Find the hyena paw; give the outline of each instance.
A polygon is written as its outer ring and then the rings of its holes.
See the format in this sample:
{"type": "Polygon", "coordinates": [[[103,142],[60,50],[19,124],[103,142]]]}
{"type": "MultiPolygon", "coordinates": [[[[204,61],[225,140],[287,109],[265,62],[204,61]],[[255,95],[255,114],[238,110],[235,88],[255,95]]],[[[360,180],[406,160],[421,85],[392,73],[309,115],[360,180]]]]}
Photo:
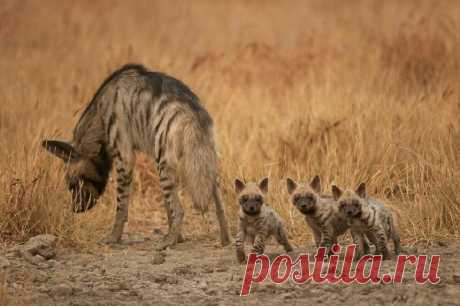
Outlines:
{"type": "Polygon", "coordinates": [[[237,251],[237,259],[240,264],[242,264],[246,262],[246,256],[244,252],[245,251],[237,251]]]}
{"type": "Polygon", "coordinates": [[[177,243],[181,243],[185,242],[185,239],[181,233],[179,233],[177,239],[177,243]]]}
{"type": "Polygon", "coordinates": [[[364,253],[359,251],[356,251],[353,259],[354,261],[358,261],[363,255],[364,257],[364,253]]]}
{"type": "Polygon", "coordinates": [[[179,241],[180,239],[184,239],[181,236],[181,234],[175,234],[167,233],[169,234],[165,235],[160,243],[157,248],[159,250],[163,250],[169,247],[176,245],[179,241]]]}
{"type": "Polygon", "coordinates": [[[264,253],[264,250],[262,249],[252,248],[251,251],[251,253],[255,253],[259,255],[264,253]]]}
{"type": "Polygon", "coordinates": [[[232,242],[231,238],[227,237],[222,237],[221,240],[221,246],[224,247],[229,245],[233,243],[232,242]]]}
{"type": "Polygon", "coordinates": [[[383,252],[382,256],[382,260],[391,260],[392,257],[391,256],[388,252],[383,252]]]}
{"type": "Polygon", "coordinates": [[[121,237],[111,234],[110,234],[99,240],[99,242],[97,243],[105,245],[112,244],[116,244],[120,242],[121,238],[121,237]]]}

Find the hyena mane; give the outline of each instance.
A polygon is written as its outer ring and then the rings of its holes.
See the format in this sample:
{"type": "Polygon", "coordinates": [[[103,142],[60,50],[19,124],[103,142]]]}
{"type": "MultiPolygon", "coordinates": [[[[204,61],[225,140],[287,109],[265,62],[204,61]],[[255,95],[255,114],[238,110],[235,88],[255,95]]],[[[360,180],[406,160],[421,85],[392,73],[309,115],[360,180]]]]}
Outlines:
{"type": "Polygon", "coordinates": [[[75,127],[73,134],[73,139],[70,143],[57,141],[44,141],[42,146],[67,162],[68,170],[66,175],[68,187],[72,191],[75,212],[84,211],[94,206],[98,197],[104,192],[112,165],[114,165],[117,173],[117,213],[114,227],[107,240],[114,243],[120,239],[123,225],[127,220],[129,199],[136,151],[141,151],[153,156],[160,176],[160,185],[163,191],[170,230],[166,239],[168,244],[173,244],[181,239],[180,234],[183,212],[177,193],[179,183],[187,188],[192,199],[193,206],[205,212],[210,202],[214,202],[221,229],[221,239],[224,244],[229,242],[228,229],[218,187],[218,161],[213,132],[213,122],[210,116],[200,103],[199,98],[182,82],[163,73],[150,71],[140,65],[129,64],[115,71],[103,82],[86,108],[75,127]]]}

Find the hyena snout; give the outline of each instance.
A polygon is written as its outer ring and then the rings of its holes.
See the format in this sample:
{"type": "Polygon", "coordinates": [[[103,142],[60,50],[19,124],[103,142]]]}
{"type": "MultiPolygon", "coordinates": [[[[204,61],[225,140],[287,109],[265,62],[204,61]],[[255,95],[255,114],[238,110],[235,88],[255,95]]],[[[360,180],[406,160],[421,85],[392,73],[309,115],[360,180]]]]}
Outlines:
{"type": "Polygon", "coordinates": [[[352,204],[342,204],[340,207],[342,211],[346,216],[351,217],[357,217],[360,215],[361,211],[361,210],[360,206],[354,203],[352,204]]]}
{"type": "Polygon", "coordinates": [[[314,198],[310,197],[296,197],[294,200],[294,202],[297,207],[302,213],[306,214],[310,214],[314,212],[316,208],[316,202],[314,198]]]}
{"type": "Polygon", "coordinates": [[[95,206],[100,195],[99,194],[95,187],[91,185],[91,183],[80,182],[76,184],[69,185],[69,190],[72,196],[72,208],[74,213],[81,213],[89,210],[95,206]]]}
{"type": "Polygon", "coordinates": [[[246,213],[252,215],[257,215],[261,210],[262,203],[261,203],[257,201],[249,201],[245,203],[244,202],[243,209],[245,212],[246,213]]]}

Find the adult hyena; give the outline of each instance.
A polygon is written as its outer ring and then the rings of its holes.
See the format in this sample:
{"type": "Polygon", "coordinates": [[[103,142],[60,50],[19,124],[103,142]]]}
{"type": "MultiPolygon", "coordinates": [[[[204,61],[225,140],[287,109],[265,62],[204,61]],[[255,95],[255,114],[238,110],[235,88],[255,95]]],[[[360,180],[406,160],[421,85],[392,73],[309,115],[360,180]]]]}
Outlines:
{"type": "Polygon", "coordinates": [[[107,184],[111,167],[114,163],[117,174],[117,208],[115,221],[111,232],[103,241],[107,243],[115,243],[120,241],[124,226],[128,218],[128,209],[136,150],[144,152],[154,157],[159,174],[168,219],[169,231],[164,238],[164,246],[175,244],[181,239],[181,227],[184,214],[178,195],[179,184],[183,183],[190,193],[194,207],[207,211],[208,202],[214,202],[220,229],[221,242],[224,246],[230,242],[227,222],[218,187],[218,163],[213,134],[213,123],[211,117],[201,104],[197,96],[182,82],[163,73],[149,71],[141,65],[126,65],[113,73],[104,81],[83,113],[74,130],[72,142],[44,140],[43,145],[46,149],[62,159],[67,163],[66,181],[73,198],[73,211],[82,212],[93,207],[107,184]]]}

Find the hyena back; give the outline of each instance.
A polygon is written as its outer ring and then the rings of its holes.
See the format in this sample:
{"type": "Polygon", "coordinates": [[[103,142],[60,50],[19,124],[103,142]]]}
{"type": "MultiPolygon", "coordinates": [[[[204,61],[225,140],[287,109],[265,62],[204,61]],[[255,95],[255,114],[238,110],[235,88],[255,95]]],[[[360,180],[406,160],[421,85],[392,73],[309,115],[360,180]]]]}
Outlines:
{"type": "Polygon", "coordinates": [[[389,259],[388,240],[393,240],[394,246],[394,250],[396,255],[400,253],[400,237],[395,227],[393,215],[381,202],[371,197],[367,196],[365,184],[361,183],[355,191],[351,190],[342,191],[338,186],[332,186],[332,190],[334,197],[339,204],[339,209],[342,215],[346,216],[349,221],[354,242],[358,247],[358,255],[368,254],[370,250],[368,243],[366,242],[366,238],[376,246],[376,254],[382,255],[384,259],[389,259]]]}
{"type": "Polygon", "coordinates": [[[202,106],[197,96],[182,82],[162,73],[149,71],[141,65],[126,65],[109,76],[100,87],[80,118],[73,132],[73,140],[69,143],[57,141],[44,141],[43,146],[68,163],[66,179],[69,188],[72,192],[75,212],[81,212],[93,207],[107,184],[110,170],[114,163],[117,174],[117,207],[116,216],[112,231],[105,241],[109,243],[119,241],[128,217],[128,209],[136,150],[152,155],[158,169],[168,218],[169,231],[165,238],[165,245],[175,244],[181,237],[181,227],[184,214],[178,195],[178,188],[182,182],[190,193],[194,207],[206,212],[209,202],[215,203],[222,244],[230,243],[227,223],[218,186],[218,160],[214,141],[212,120],[208,113],[202,106]]]}
{"type": "Polygon", "coordinates": [[[349,228],[346,218],[342,217],[338,210],[338,206],[334,199],[330,196],[323,195],[321,191],[321,182],[319,176],[315,176],[310,183],[296,183],[292,178],[287,178],[287,188],[291,202],[305,217],[306,222],[312,230],[316,247],[325,247],[329,248],[334,244],[338,243],[338,236],[343,235],[349,228]]]}
{"type": "Polygon", "coordinates": [[[283,221],[279,215],[272,208],[265,204],[265,196],[268,191],[268,178],[264,178],[258,185],[254,182],[250,182],[246,184],[236,178],[235,183],[235,189],[238,195],[238,200],[240,207],[238,214],[238,230],[235,242],[237,260],[241,263],[245,261],[246,257],[244,246],[245,241],[249,240],[253,246],[252,251],[260,254],[264,252],[266,240],[273,235],[278,243],[282,245],[286,252],[291,252],[293,249],[288,239],[284,228],[283,221]]]}

